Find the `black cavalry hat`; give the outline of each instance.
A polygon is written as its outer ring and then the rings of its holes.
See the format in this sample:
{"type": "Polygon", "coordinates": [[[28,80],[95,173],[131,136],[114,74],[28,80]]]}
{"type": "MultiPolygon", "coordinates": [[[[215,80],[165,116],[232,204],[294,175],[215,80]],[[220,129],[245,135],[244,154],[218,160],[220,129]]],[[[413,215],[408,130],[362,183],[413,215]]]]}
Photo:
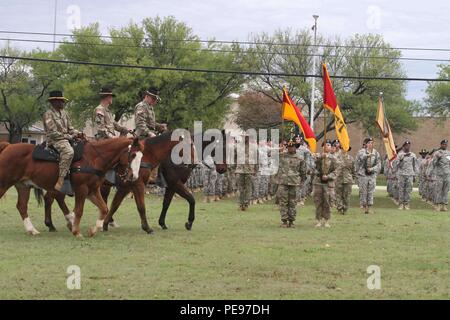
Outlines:
{"type": "Polygon", "coordinates": [[[161,101],[161,99],[159,95],[159,90],[155,87],[150,87],[149,89],[144,92],[147,95],[149,95],[154,97],[158,100],[156,101],[161,101]]]}
{"type": "Polygon", "coordinates": [[[111,88],[109,87],[102,87],[99,93],[100,96],[104,97],[109,96],[113,96],[113,97],[117,96],[113,93],[111,88]]]}
{"type": "Polygon", "coordinates": [[[428,154],[428,151],[425,149],[420,149],[422,150],[418,153],[422,155],[424,154],[428,154]]]}
{"type": "Polygon", "coordinates": [[[59,100],[68,101],[68,99],[64,97],[62,91],[56,90],[52,91],[50,91],[49,94],[48,101],[55,100],[59,100]]]}

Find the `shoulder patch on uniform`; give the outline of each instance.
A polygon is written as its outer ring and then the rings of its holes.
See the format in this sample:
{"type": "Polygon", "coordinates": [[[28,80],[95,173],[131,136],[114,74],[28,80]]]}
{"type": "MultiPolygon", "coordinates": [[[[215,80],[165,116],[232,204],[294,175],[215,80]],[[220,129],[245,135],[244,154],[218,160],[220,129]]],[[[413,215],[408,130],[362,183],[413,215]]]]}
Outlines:
{"type": "Polygon", "coordinates": [[[96,114],[99,115],[104,116],[104,111],[100,109],[98,109],[97,111],[96,109],[96,114]]]}

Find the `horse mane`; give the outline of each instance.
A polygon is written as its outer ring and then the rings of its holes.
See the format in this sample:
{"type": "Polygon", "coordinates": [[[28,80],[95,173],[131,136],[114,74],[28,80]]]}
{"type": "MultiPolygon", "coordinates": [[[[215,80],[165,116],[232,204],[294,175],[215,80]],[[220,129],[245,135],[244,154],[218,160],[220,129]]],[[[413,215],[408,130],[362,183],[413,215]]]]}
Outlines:
{"type": "Polygon", "coordinates": [[[99,140],[94,141],[90,141],[88,142],[97,147],[101,147],[103,146],[111,143],[111,141],[132,141],[132,138],[122,137],[117,137],[119,138],[109,139],[99,140]]]}
{"type": "Polygon", "coordinates": [[[165,132],[157,136],[148,138],[145,139],[145,145],[147,146],[151,146],[167,141],[171,139],[172,131],[165,131],[165,132]]]}
{"type": "Polygon", "coordinates": [[[7,147],[11,144],[8,142],[0,142],[0,153],[7,147]]]}

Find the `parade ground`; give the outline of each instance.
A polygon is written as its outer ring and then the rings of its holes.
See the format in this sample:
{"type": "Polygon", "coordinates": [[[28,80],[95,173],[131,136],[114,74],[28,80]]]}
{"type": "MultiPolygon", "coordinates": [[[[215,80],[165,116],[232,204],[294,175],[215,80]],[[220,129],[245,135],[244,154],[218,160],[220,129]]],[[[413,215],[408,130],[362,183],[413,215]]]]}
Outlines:
{"type": "MultiPolygon", "coordinates": [[[[167,216],[168,230],[161,230],[157,225],[162,199],[156,196],[147,196],[148,216],[155,233],[149,236],[140,229],[139,217],[133,199],[127,199],[115,216],[120,228],[100,233],[94,238],[77,239],[66,229],[64,219],[57,206],[53,208],[54,223],[59,232],[49,233],[43,223],[44,218],[43,207],[38,208],[34,198],[30,203],[31,219],[41,234],[35,237],[26,234],[15,205],[17,196],[12,189],[0,203],[0,249],[1,253],[0,276],[0,299],[428,299],[448,299],[450,290],[449,213],[432,211],[430,206],[420,201],[415,192],[411,211],[399,211],[383,191],[377,191],[375,201],[375,214],[363,215],[357,204],[357,191],[353,190],[351,210],[345,216],[333,214],[330,229],[314,229],[314,207],[310,200],[299,210],[296,229],[279,228],[279,214],[274,202],[252,206],[247,212],[240,212],[234,199],[206,204],[201,202],[201,194],[197,195],[197,214],[192,232],[184,228],[188,210],[187,203],[182,199],[176,198],[167,216]],[[67,284],[69,266],[79,266],[81,290],[69,290],[67,284]],[[368,288],[368,269],[379,266],[379,289],[368,288]]],[[[87,228],[95,223],[98,214],[92,204],[87,204],[82,222],[82,231],[85,237],[87,228]]],[[[68,199],[70,208],[74,200],[68,199]]]]}

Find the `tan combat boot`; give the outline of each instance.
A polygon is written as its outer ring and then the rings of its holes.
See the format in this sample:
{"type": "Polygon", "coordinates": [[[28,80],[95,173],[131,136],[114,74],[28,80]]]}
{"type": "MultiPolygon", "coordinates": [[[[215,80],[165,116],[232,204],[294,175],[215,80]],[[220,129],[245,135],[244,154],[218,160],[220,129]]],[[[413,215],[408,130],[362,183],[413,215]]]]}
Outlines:
{"type": "Polygon", "coordinates": [[[320,228],[322,225],[322,224],[321,220],[316,220],[316,225],[315,226],[316,228],[320,228]]]}
{"type": "Polygon", "coordinates": [[[403,204],[400,204],[398,208],[400,210],[404,210],[405,208],[403,204]]]}
{"type": "Polygon", "coordinates": [[[289,227],[287,221],[288,220],[282,220],[281,224],[280,225],[281,228],[288,228],[289,227]]]}
{"type": "Polygon", "coordinates": [[[447,212],[448,210],[448,209],[447,205],[443,204],[442,203],[441,211],[447,212]]]}
{"type": "Polygon", "coordinates": [[[404,205],[404,210],[410,210],[410,208],[409,204],[405,204],[407,205],[404,205]]]}
{"type": "Polygon", "coordinates": [[[59,177],[55,186],[54,187],[55,190],[60,191],[61,191],[62,187],[64,183],[64,177],[59,177]]]}
{"type": "Polygon", "coordinates": [[[329,228],[332,226],[329,224],[329,220],[325,220],[324,225],[325,228],[329,228]]]}

